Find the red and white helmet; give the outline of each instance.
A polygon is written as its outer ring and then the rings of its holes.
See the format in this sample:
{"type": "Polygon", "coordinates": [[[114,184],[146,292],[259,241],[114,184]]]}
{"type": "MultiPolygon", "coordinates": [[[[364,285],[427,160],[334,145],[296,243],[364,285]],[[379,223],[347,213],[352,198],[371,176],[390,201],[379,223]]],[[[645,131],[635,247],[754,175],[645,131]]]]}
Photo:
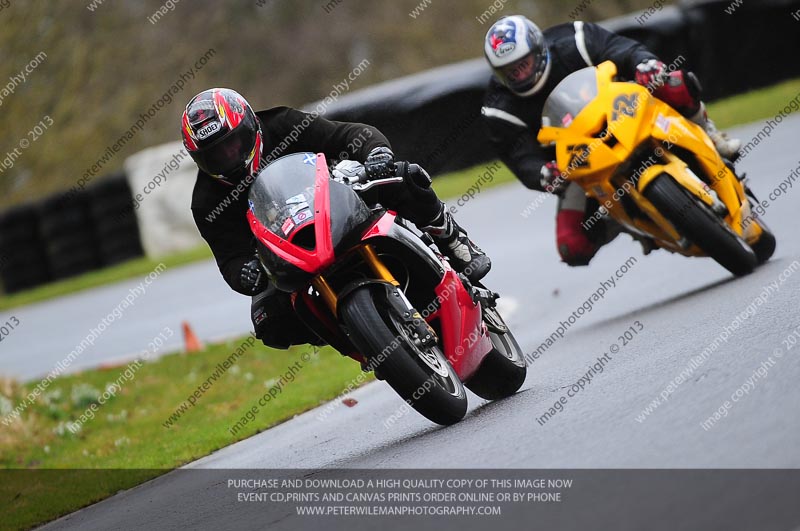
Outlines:
{"type": "Polygon", "coordinates": [[[233,90],[224,88],[213,88],[201,92],[192,98],[187,105],[182,117],[182,129],[183,143],[191,157],[202,171],[228,184],[234,184],[250,175],[259,168],[262,148],[262,136],[261,125],[252,108],[242,96],[233,90]]]}
{"type": "Polygon", "coordinates": [[[521,96],[529,96],[539,91],[545,85],[550,69],[549,52],[544,35],[538,26],[524,16],[514,15],[501,18],[495,22],[486,35],[484,50],[487,59],[494,71],[497,78],[514,93],[521,96]]]}

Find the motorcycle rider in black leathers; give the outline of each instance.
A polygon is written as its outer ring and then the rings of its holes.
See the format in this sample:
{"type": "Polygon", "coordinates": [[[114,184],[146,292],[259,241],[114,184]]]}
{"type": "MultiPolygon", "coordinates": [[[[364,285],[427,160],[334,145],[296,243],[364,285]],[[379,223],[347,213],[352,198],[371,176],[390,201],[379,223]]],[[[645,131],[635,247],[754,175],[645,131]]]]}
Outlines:
{"type": "MultiPolygon", "coordinates": [[[[667,66],[643,45],[633,40],[607,31],[598,25],[579,21],[560,25],[541,31],[532,21],[520,15],[502,17],[488,31],[484,44],[485,57],[495,72],[484,99],[482,113],[490,131],[491,140],[500,158],[527,188],[558,194],[559,198],[556,222],[556,238],[558,251],[563,261],[572,266],[587,265],[598,249],[618,234],[618,227],[612,223],[597,223],[589,231],[582,226],[586,216],[592,215],[597,206],[596,202],[588,201],[581,187],[565,179],[554,160],[554,149],[541,147],[537,140],[544,103],[555,87],[571,73],[610,60],[617,65],[619,78],[636,81],[692,121],[704,128],[722,157],[734,162],[742,143],[728,137],[717,129],[707,115],[704,103],[700,100],[701,90],[696,77],[679,69],[679,64],[667,66]]],[[[647,254],[653,242],[641,241],[647,254]]]]}
{"type": "Polygon", "coordinates": [[[256,336],[269,346],[283,348],[302,343],[322,344],[322,340],[307,328],[294,313],[289,294],[276,290],[255,255],[255,241],[246,220],[248,189],[261,169],[281,156],[301,152],[324,153],[328,161],[340,160],[333,171],[333,177],[346,183],[377,181],[376,185],[361,195],[368,204],[378,203],[393,210],[431,236],[443,255],[447,257],[455,270],[465,272],[470,280],[477,281],[488,273],[491,263],[488,257],[470,241],[464,230],[459,227],[431,187],[431,178],[419,166],[396,162],[388,141],[376,128],[363,124],[337,122],[287,107],[278,107],[256,113],[242,96],[230,89],[216,88],[203,91],[189,101],[182,118],[182,142],[199,169],[193,192],[191,208],[196,225],[211,249],[222,275],[233,290],[252,297],[251,313],[256,336]]]}

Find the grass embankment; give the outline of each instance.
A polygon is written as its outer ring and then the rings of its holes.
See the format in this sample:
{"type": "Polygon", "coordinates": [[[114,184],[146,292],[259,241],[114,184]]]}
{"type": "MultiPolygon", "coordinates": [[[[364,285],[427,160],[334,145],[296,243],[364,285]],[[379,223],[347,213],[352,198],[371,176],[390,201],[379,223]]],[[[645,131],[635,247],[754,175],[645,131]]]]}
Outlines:
{"type": "MultiPolygon", "coordinates": [[[[285,351],[269,349],[250,337],[214,346],[195,354],[172,354],[150,361],[107,370],[92,370],[57,378],[18,418],[0,426],[0,467],[27,470],[18,472],[5,471],[0,486],[0,528],[26,528],[93,503],[270,427],[334,398],[361,374],[360,365],[328,348],[315,351],[309,345],[285,351]],[[30,471],[59,468],[61,481],[47,480],[55,474],[30,471]],[[242,417],[255,406],[254,418],[243,424],[242,417]],[[106,400],[100,396],[111,387],[117,391],[106,400]],[[121,472],[99,472],[86,469],[128,469],[121,472]],[[189,406],[189,398],[196,390],[195,405],[189,406]],[[259,406],[259,399],[272,390],[273,397],[267,396],[259,406]],[[183,403],[185,409],[179,416],[175,415],[183,403]]],[[[39,381],[20,385],[6,380],[0,383],[0,420],[6,420],[11,409],[23,402],[39,381]]]]}
{"type": "MultiPolygon", "coordinates": [[[[800,79],[785,82],[771,87],[732,97],[709,104],[709,114],[716,122],[719,128],[725,129],[738,125],[773,118],[786,104],[800,93],[800,79]]],[[[143,258],[123,264],[12,295],[0,298],[0,310],[40,301],[89,288],[141,275],[145,275],[155,267],[156,262],[143,258]]],[[[436,177],[434,181],[434,187],[441,198],[456,200],[472,186],[486,170],[486,163],[472,168],[436,177]]],[[[206,246],[160,260],[170,267],[209,258],[210,254],[206,246]]],[[[513,181],[514,177],[505,166],[501,165],[501,170],[495,173],[492,180],[481,184],[481,191],[495,186],[513,181]]]]}
{"type": "MultiPolygon", "coordinates": [[[[800,79],[794,79],[766,88],[734,96],[708,104],[708,111],[710,116],[716,123],[719,128],[726,129],[739,125],[771,119],[788,105],[790,101],[795,99],[800,93],[800,79]]],[[[746,143],[750,139],[741,139],[746,143]]]]}

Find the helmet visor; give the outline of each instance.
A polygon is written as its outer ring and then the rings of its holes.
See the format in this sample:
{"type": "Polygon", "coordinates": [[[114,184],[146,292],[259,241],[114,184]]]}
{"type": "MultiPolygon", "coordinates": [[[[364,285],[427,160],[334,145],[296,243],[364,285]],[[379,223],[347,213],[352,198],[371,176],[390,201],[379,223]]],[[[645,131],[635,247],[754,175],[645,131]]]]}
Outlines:
{"type": "Polygon", "coordinates": [[[506,86],[514,92],[521,93],[531,90],[541,78],[546,68],[547,62],[547,58],[546,54],[539,54],[531,52],[524,57],[508,65],[496,69],[497,73],[506,86]]]}
{"type": "Polygon", "coordinates": [[[239,175],[251,159],[256,142],[257,129],[249,124],[240,124],[240,125],[209,146],[194,154],[194,158],[199,167],[208,174],[215,176],[228,176],[239,175]]]}

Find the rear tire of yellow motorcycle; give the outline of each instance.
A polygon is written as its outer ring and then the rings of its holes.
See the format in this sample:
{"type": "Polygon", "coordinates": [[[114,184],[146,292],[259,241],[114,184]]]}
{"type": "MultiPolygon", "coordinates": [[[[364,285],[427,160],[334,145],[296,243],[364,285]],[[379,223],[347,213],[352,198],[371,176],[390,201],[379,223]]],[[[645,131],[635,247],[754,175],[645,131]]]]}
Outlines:
{"type": "Polygon", "coordinates": [[[663,174],[654,179],[643,194],[659,211],[662,215],[670,221],[680,234],[696,245],[731,273],[737,276],[747,275],[753,271],[758,264],[757,253],[705,204],[674,181],[670,175],[663,174]]]}

